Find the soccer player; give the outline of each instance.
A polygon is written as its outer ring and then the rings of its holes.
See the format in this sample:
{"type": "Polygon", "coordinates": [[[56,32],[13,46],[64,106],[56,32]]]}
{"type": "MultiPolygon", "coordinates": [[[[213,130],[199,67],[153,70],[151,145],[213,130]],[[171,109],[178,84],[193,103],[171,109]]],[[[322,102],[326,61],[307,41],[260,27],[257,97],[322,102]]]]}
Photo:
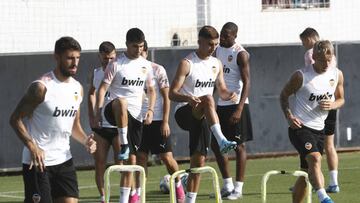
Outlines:
{"type": "MultiPolygon", "coordinates": [[[[117,126],[121,145],[121,149],[118,158],[120,160],[128,160],[128,164],[132,165],[136,164],[136,154],[141,144],[143,116],[141,112],[143,91],[146,86],[149,97],[149,105],[145,115],[144,124],[151,124],[154,111],[155,95],[153,76],[153,71],[151,66],[151,62],[141,57],[144,45],[145,37],[144,33],[139,28],[130,28],[126,35],[126,51],[115,60],[109,63],[105,71],[104,78],[100,85],[96,99],[96,107],[97,111],[96,118],[96,124],[101,120],[101,107],[104,107],[104,116],[107,122],[113,125],[117,126]],[[104,104],[104,97],[107,90],[109,93],[110,101],[104,104]]],[[[120,203],[127,203],[129,199],[132,173],[124,173],[124,178],[121,179],[120,196],[120,203]]]]}
{"type": "Polygon", "coordinates": [[[237,145],[235,150],[236,160],[236,181],[234,185],[231,175],[230,177],[228,158],[220,153],[218,145],[214,136],[211,145],[212,149],[216,157],[217,162],[222,175],[224,184],[221,193],[223,198],[232,200],[236,200],[242,196],[247,155],[246,156],[245,142],[253,139],[251,121],[250,117],[248,96],[250,87],[250,77],[249,54],[241,45],[235,42],[237,35],[238,28],[236,24],[232,22],[227,22],[222,28],[220,35],[220,46],[215,50],[215,55],[222,63],[225,83],[229,90],[234,92],[240,97],[235,101],[226,101],[220,98],[218,99],[217,108],[217,115],[218,113],[222,131],[228,140],[236,141],[237,145]]]}
{"type": "MultiPolygon", "coordinates": [[[[198,36],[198,42],[199,46],[197,50],[191,53],[184,59],[180,62],[174,79],[171,85],[169,95],[172,101],[180,102],[176,107],[175,118],[179,126],[184,130],[189,131],[190,149],[190,166],[191,168],[204,166],[210,142],[210,135],[207,123],[209,124],[211,130],[220,146],[220,152],[226,153],[237,146],[236,142],[231,142],[226,139],[221,131],[218,117],[216,113],[214,100],[212,95],[215,84],[220,96],[224,100],[236,100],[236,94],[227,90],[223,77],[222,63],[219,60],[211,56],[215,50],[219,42],[219,35],[215,28],[209,26],[205,26],[200,29],[198,36]]],[[[186,203],[195,202],[200,181],[200,174],[190,174],[187,183],[186,203]]]]}
{"type": "MultiPolygon", "coordinates": [[[[308,173],[310,182],[315,189],[321,203],[331,203],[333,202],[324,189],[324,178],[321,169],[321,161],[323,148],[324,132],[324,122],[330,110],[339,108],[344,104],[343,73],[337,68],[330,65],[334,55],[334,48],[330,41],[317,41],[313,48],[313,58],[315,63],[298,70],[293,74],[288,82],[283,89],[280,95],[280,99],[281,107],[288,122],[289,126],[289,139],[300,155],[300,168],[308,173]],[[289,105],[289,96],[294,95],[294,105],[290,110],[289,105]]],[[[293,191],[293,202],[302,202],[306,193],[306,184],[303,176],[296,181],[293,191]]]]}
{"type": "MultiPolygon", "coordinates": [[[[163,66],[152,62],[151,65],[152,65],[155,83],[156,98],[154,110],[153,122],[149,125],[143,125],[143,132],[142,141],[137,156],[137,164],[143,166],[147,173],[148,153],[159,154],[161,159],[165,165],[169,174],[172,174],[180,169],[179,168],[177,163],[173,156],[171,142],[169,122],[170,107],[169,90],[169,83],[166,71],[163,66]]],[[[183,202],[185,198],[184,190],[178,177],[176,180],[176,194],[178,202],[183,202]]],[[[137,175],[137,184],[136,193],[134,190],[130,198],[132,202],[136,202],[140,197],[139,179],[137,175]]],[[[148,46],[145,40],[142,55],[146,59],[148,55],[148,46]]],[[[145,113],[148,108],[148,99],[146,96],[143,103],[142,110],[145,113]]]]}
{"type": "MultiPolygon", "coordinates": [[[[95,124],[95,113],[96,93],[102,81],[104,76],[104,72],[108,63],[116,58],[116,52],[115,47],[110,41],[105,41],[100,44],[99,49],[99,57],[101,64],[101,66],[92,70],[90,76],[90,85],[88,93],[88,108],[89,122],[92,129],[95,133],[94,138],[97,144],[97,150],[94,154],[95,164],[95,178],[98,189],[100,196],[101,202],[105,202],[104,191],[104,178],[103,178],[106,167],[106,162],[108,153],[111,145],[114,153],[114,163],[119,164],[122,162],[118,159],[118,155],[120,151],[120,144],[118,135],[117,131],[117,127],[110,124],[104,118],[103,112],[101,112],[102,119],[101,128],[97,128],[97,124],[95,124]]],[[[105,94],[105,103],[107,103],[109,99],[109,94],[105,94]]]]}
{"type": "MultiPolygon", "coordinates": [[[[329,185],[326,190],[329,193],[335,193],[340,192],[340,189],[338,181],[338,156],[335,147],[334,142],[334,138],[337,113],[337,110],[330,110],[328,116],[325,121],[325,142],[324,146],[326,157],[329,173],[329,185]]],[[[313,47],[316,42],[320,40],[319,34],[315,29],[311,28],[307,28],[300,34],[300,38],[304,47],[307,50],[304,56],[306,66],[315,63],[312,57],[313,51],[313,47]]],[[[332,61],[331,66],[336,66],[336,60],[334,55],[332,61]]]]}
{"type": "Polygon", "coordinates": [[[33,198],[39,200],[40,194],[40,202],[59,202],[74,203],[78,202],[79,192],[75,168],[70,150],[70,136],[85,146],[88,152],[93,153],[96,149],[96,143],[93,139],[93,135],[87,136],[84,131],[80,123],[80,105],[82,101],[83,91],[81,84],[72,77],[77,73],[80,56],[81,48],[79,43],[71,37],[62,37],[55,42],[55,53],[56,65],[55,69],[43,75],[38,79],[31,83],[26,93],[19,102],[10,119],[10,123],[17,135],[25,145],[23,151],[22,157],[23,169],[23,176],[25,192],[25,203],[33,203],[33,198]]]}

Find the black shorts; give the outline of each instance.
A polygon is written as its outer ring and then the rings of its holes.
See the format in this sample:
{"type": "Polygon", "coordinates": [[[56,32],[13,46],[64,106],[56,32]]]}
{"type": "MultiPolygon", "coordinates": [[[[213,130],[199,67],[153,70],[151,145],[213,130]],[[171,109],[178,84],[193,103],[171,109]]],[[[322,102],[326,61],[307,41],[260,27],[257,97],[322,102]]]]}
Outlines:
{"type": "Polygon", "coordinates": [[[44,172],[35,171],[34,167],[29,171],[29,165],[23,163],[23,176],[25,192],[25,203],[33,203],[32,196],[33,198],[34,193],[38,193],[41,197],[41,203],[51,203],[53,199],[56,199],[62,197],[71,197],[78,198],[79,194],[77,178],[74,165],[72,159],[71,159],[61,164],[52,166],[47,166],[44,172]]]}
{"type": "Polygon", "coordinates": [[[307,169],[308,165],[305,158],[307,154],[311,153],[312,152],[318,152],[322,154],[323,153],[324,145],[324,131],[322,130],[316,130],[303,126],[302,128],[298,129],[296,129],[288,128],[289,137],[292,144],[296,149],[300,155],[300,165],[302,169],[307,169]]]}
{"type": "Polygon", "coordinates": [[[179,108],[175,113],[175,118],[178,125],[184,130],[189,131],[189,140],[190,156],[191,156],[196,152],[198,152],[205,156],[206,156],[209,148],[210,142],[210,131],[205,119],[205,118],[199,120],[194,117],[192,113],[192,108],[189,104],[179,108]]]}
{"type": "Polygon", "coordinates": [[[118,134],[117,128],[109,128],[103,127],[101,128],[92,128],[93,132],[94,132],[98,135],[103,138],[111,145],[113,141],[113,138],[117,136],[118,134]]]}
{"type": "Polygon", "coordinates": [[[172,152],[171,139],[171,135],[166,138],[163,137],[161,133],[161,127],[162,121],[154,121],[149,125],[143,125],[143,132],[141,144],[139,150],[140,151],[147,153],[149,153],[149,151],[153,154],[157,154],[161,153],[172,152]]]}
{"type": "MultiPolygon", "coordinates": [[[[136,154],[140,146],[142,137],[142,122],[141,122],[136,119],[128,112],[128,132],[127,137],[129,145],[130,153],[131,154],[136,154]]],[[[112,108],[112,103],[113,101],[112,101],[105,106],[104,115],[106,120],[112,125],[116,126],[116,123],[112,108]]]]}
{"type": "Polygon", "coordinates": [[[337,110],[330,110],[327,117],[325,121],[325,125],[324,132],[325,130],[325,135],[328,136],[335,134],[336,120],[337,114],[337,110]]]}
{"type": "MultiPolygon", "coordinates": [[[[250,114],[249,108],[249,104],[244,104],[243,110],[240,119],[240,121],[234,125],[230,124],[229,120],[233,113],[236,109],[237,105],[221,106],[217,106],[217,112],[219,119],[221,127],[221,129],[224,135],[227,139],[232,141],[236,141],[238,145],[248,141],[253,140],[253,136],[251,119],[250,114]]],[[[213,135],[213,141],[217,141],[216,140],[213,135]]]]}

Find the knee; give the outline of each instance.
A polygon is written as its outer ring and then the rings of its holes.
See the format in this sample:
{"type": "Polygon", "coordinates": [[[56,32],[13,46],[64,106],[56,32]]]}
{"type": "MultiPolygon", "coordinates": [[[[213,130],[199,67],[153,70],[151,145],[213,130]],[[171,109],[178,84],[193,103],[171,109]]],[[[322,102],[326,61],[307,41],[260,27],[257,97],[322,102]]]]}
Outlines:
{"type": "Polygon", "coordinates": [[[113,109],[118,110],[122,110],[127,109],[127,100],[124,98],[116,98],[112,103],[112,105],[113,109]]]}
{"type": "Polygon", "coordinates": [[[210,107],[214,107],[215,105],[215,103],[213,97],[210,95],[206,95],[201,97],[201,102],[202,102],[204,106],[210,107]]]}
{"type": "Polygon", "coordinates": [[[309,166],[312,165],[320,164],[321,162],[321,158],[322,160],[321,154],[318,152],[313,152],[315,153],[311,153],[306,156],[306,159],[309,164],[309,166]]]}

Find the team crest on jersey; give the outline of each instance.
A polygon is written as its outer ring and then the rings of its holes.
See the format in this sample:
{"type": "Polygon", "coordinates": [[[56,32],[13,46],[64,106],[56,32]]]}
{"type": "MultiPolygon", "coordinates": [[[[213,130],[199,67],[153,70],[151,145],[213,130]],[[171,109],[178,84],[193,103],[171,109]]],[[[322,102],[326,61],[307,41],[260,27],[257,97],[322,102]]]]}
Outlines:
{"type": "Polygon", "coordinates": [[[75,101],[79,100],[78,99],[78,93],[76,92],[75,91],[74,96],[75,101]]]}
{"type": "Polygon", "coordinates": [[[335,82],[335,80],[334,79],[330,79],[330,81],[329,82],[331,86],[334,86],[335,82]]]}
{"type": "Polygon", "coordinates": [[[312,149],[312,144],[308,142],[306,142],[305,145],[305,149],[309,150],[312,149]]]}
{"type": "Polygon", "coordinates": [[[147,70],[146,67],[142,67],[141,73],[142,72],[144,74],[146,74],[147,70]]]}
{"type": "Polygon", "coordinates": [[[228,57],[228,62],[231,62],[233,58],[232,54],[231,56],[230,54],[228,57]]]}
{"type": "Polygon", "coordinates": [[[217,73],[217,69],[214,65],[212,68],[212,70],[215,76],[217,73]]]}

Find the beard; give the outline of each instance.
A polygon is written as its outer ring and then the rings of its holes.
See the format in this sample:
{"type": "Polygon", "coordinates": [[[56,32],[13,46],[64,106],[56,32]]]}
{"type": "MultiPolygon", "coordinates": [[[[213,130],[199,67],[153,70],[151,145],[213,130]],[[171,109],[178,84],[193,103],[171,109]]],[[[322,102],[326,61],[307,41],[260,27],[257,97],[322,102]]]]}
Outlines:
{"type": "Polygon", "coordinates": [[[73,76],[76,74],[74,73],[73,73],[68,70],[70,67],[65,68],[65,66],[63,65],[61,66],[60,67],[60,72],[64,77],[68,77],[73,76]]]}

